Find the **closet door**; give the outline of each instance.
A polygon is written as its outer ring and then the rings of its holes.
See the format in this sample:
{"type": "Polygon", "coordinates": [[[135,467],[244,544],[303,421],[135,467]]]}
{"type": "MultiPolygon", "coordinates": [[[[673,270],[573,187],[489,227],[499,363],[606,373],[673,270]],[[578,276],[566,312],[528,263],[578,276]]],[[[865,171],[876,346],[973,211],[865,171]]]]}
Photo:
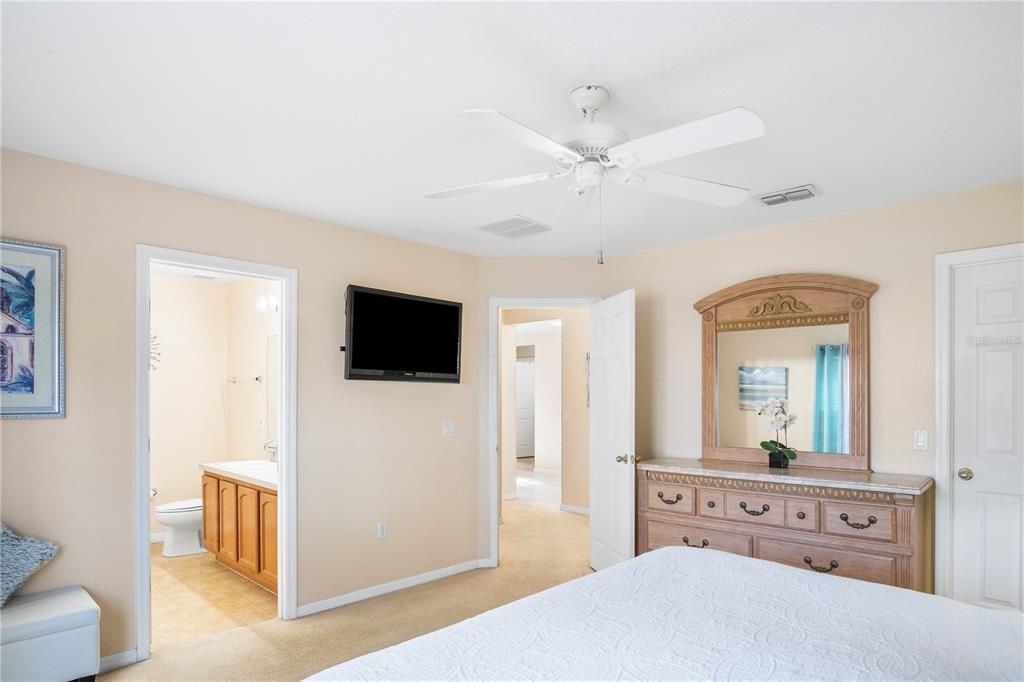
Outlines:
{"type": "Polygon", "coordinates": [[[236,563],[238,558],[237,531],[237,486],[233,483],[221,480],[218,484],[218,512],[219,528],[218,549],[217,554],[219,559],[230,564],[236,563]]]}
{"type": "Polygon", "coordinates": [[[259,549],[259,517],[258,490],[245,486],[239,485],[237,489],[238,511],[237,523],[238,533],[238,569],[247,575],[254,576],[258,573],[259,549]]]}

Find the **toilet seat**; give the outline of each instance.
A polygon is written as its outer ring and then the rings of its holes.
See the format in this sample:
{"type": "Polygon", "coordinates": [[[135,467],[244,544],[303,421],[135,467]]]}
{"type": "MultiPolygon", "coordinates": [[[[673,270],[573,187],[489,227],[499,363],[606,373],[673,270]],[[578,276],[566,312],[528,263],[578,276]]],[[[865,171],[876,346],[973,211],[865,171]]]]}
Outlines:
{"type": "Polygon", "coordinates": [[[190,498],[182,500],[169,502],[157,506],[155,511],[161,513],[178,513],[199,511],[202,510],[202,498],[190,498]]]}

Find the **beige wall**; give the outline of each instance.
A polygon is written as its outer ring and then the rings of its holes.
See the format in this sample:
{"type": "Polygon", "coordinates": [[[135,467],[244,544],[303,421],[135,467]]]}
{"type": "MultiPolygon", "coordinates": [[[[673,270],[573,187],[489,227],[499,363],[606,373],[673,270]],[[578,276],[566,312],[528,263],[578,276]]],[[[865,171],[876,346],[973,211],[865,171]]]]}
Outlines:
{"type": "Polygon", "coordinates": [[[152,532],[161,532],[165,530],[151,514],[159,504],[201,496],[199,463],[226,459],[228,437],[226,415],[227,404],[228,308],[228,284],[155,274],[151,278],[151,333],[158,337],[160,357],[150,372],[151,427],[151,487],[159,492],[150,502],[152,532]]]}
{"type": "Polygon", "coordinates": [[[561,361],[562,399],[561,496],[563,505],[581,508],[588,508],[589,484],[589,425],[586,398],[586,356],[589,345],[589,312],[586,307],[553,309],[507,309],[502,311],[501,322],[511,324],[552,319],[561,319],[562,357],[561,361]]]}
{"type": "Polygon", "coordinates": [[[534,471],[561,476],[561,454],[562,442],[561,331],[559,327],[540,331],[524,331],[523,326],[517,326],[517,346],[533,346],[535,350],[534,398],[535,426],[534,451],[534,471]]]}
{"type": "Polygon", "coordinates": [[[29,592],[75,583],[84,585],[103,608],[101,651],[105,656],[133,648],[134,474],[134,341],[136,244],[143,243],[296,268],[299,272],[298,454],[299,604],[304,604],[480,557],[481,523],[478,514],[478,356],[477,259],[330,224],[7,150],[3,151],[2,228],[4,236],[61,244],[67,248],[67,419],[3,422],[2,519],[21,531],[50,538],[61,544],[61,553],[26,585],[29,592]],[[426,384],[343,380],[344,290],[352,282],[465,302],[462,384],[426,384]],[[441,424],[447,417],[457,421],[457,437],[441,438],[441,424]],[[390,521],[389,539],[376,540],[377,521],[390,521]]]}
{"type": "Polygon", "coordinates": [[[756,410],[740,409],[738,368],[742,366],[757,367],[787,367],[789,413],[798,417],[782,440],[798,451],[809,451],[813,441],[813,414],[817,355],[815,345],[848,343],[848,324],[789,328],[736,331],[720,334],[718,344],[718,390],[719,444],[728,447],[747,447],[758,448],[761,441],[776,438],[776,432],[769,429],[767,416],[758,416],[756,410]]]}
{"type": "Polygon", "coordinates": [[[227,386],[228,399],[227,404],[228,449],[226,459],[250,460],[269,458],[269,453],[262,447],[268,439],[267,418],[268,391],[275,385],[269,379],[267,348],[267,337],[280,334],[281,310],[263,310],[259,304],[261,297],[272,297],[280,303],[279,282],[248,278],[229,284],[227,376],[240,378],[245,380],[227,386]],[[247,380],[256,376],[262,376],[264,380],[261,384],[247,380]]]}

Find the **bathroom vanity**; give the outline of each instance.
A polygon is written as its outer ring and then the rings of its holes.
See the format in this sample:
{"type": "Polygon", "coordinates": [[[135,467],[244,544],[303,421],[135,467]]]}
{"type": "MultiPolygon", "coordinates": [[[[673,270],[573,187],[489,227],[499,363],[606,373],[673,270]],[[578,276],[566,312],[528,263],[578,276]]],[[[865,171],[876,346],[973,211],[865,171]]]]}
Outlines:
{"type": "Polygon", "coordinates": [[[266,460],[243,461],[202,464],[203,534],[203,546],[223,565],[273,592],[277,592],[277,497],[278,477],[277,464],[266,460]]]}

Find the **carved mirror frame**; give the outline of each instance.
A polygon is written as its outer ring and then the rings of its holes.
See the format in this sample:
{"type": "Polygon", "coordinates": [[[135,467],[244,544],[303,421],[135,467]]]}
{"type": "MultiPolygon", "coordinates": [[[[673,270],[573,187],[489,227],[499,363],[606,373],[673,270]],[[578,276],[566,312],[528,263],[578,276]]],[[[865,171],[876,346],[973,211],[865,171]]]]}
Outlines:
{"type": "Polygon", "coordinates": [[[727,287],[700,300],[693,305],[702,317],[702,457],[708,460],[762,464],[767,465],[768,455],[759,448],[725,447],[718,445],[718,399],[717,334],[721,332],[848,323],[850,375],[850,454],[800,452],[790,466],[870,471],[869,452],[869,299],[878,289],[877,284],[838,275],[798,273],[758,278],[727,287]]]}

